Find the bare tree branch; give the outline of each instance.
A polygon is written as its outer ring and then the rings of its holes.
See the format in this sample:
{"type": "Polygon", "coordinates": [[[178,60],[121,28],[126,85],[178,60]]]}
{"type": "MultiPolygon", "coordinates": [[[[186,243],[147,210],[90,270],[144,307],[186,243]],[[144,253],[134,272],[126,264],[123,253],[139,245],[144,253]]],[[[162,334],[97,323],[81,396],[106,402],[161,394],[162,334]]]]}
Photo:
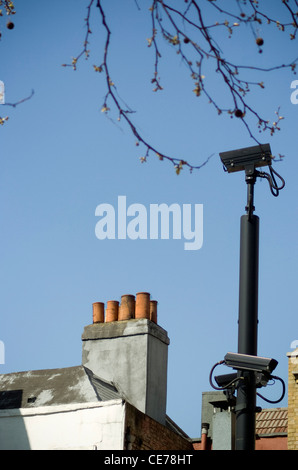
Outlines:
{"type": "Polygon", "coordinates": [[[20,104],[24,103],[24,102],[29,100],[33,97],[34,93],[34,91],[32,88],[31,94],[27,97],[20,100],[14,103],[4,103],[3,106],[9,106],[14,107],[14,108],[20,104]]]}
{"type": "MultiPolygon", "coordinates": [[[[150,8],[151,26],[151,37],[147,39],[148,47],[152,47],[154,54],[153,78],[151,82],[154,86],[153,92],[158,92],[162,90],[159,74],[159,64],[161,57],[159,42],[161,37],[172,47],[176,48],[177,54],[188,69],[194,82],[193,92],[196,97],[205,96],[210,104],[215,108],[218,114],[226,114],[231,117],[236,117],[243,123],[250,137],[257,143],[261,143],[256,136],[249,123],[249,117],[253,117],[257,125],[257,132],[268,131],[272,136],[280,127],[280,122],[283,118],[277,109],[274,122],[270,124],[256,109],[249,104],[247,96],[253,88],[264,88],[264,83],[260,81],[253,81],[245,79],[245,71],[251,71],[268,73],[283,69],[288,69],[296,73],[297,58],[288,64],[279,64],[268,68],[234,63],[224,57],[223,52],[213,33],[215,28],[225,28],[232,39],[234,29],[249,25],[256,43],[256,52],[262,53],[264,42],[263,38],[258,36],[258,27],[265,22],[268,27],[275,26],[278,32],[288,32],[290,41],[296,39],[298,24],[297,0],[281,0],[281,6],[289,19],[285,23],[271,17],[263,8],[262,0],[235,0],[228,3],[229,10],[222,8],[220,0],[206,0],[206,6],[214,9],[216,20],[211,24],[206,23],[203,15],[204,7],[202,3],[194,0],[185,0],[182,7],[173,6],[170,1],[158,0],[153,0],[150,8]],[[213,95],[208,89],[208,82],[204,76],[204,67],[207,60],[214,65],[214,73],[218,74],[229,93],[231,103],[229,108],[223,108],[213,95]]],[[[178,174],[185,166],[192,170],[201,168],[210,160],[210,156],[200,165],[192,165],[184,159],[167,155],[162,152],[145,139],[138,130],[132,118],[133,111],[127,105],[123,106],[119,97],[115,83],[110,76],[109,67],[110,43],[111,31],[104,8],[104,0],[97,0],[96,6],[100,14],[101,22],[106,34],[103,53],[103,60],[101,64],[92,66],[96,72],[103,72],[105,76],[106,90],[102,111],[109,114],[111,104],[117,111],[119,120],[124,119],[137,141],[137,145],[142,144],[145,148],[145,153],[141,158],[142,162],[146,161],[150,153],[154,153],[161,160],[168,160],[173,164],[178,174]]],[[[82,56],[89,57],[89,51],[90,19],[94,0],[90,0],[87,9],[85,41],[81,53],[72,59],[72,63],[63,65],[72,67],[76,70],[78,61],[82,56]]],[[[137,9],[141,8],[137,2],[137,9]]]]}
{"type": "MultiPolygon", "coordinates": [[[[16,13],[13,1],[9,0],[0,0],[0,16],[4,16],[2,12],[1,7],[4,7],[6,14],[8,17],[15,14],[16,13]]],[[[16,107],[17,105],[22,103],[26,101],[32,97],[34,93],[33,89],[30,96],[19,101],[15,103],[1,103],[2,106],[9,106],[16,107]]],[[[10,30],[14,29],[14,23],[10,20],[6,23],[6,27],[10,30]]],[[[3,125],[9,118],[8,116],[2,117],[0,115],[0,125],[3,125]]],[[[2,36],[1,31],[0,30],[0,40],[2,36]]],[[[3,100],[4,98],[4,88],[3,90],[3,100]]]]}

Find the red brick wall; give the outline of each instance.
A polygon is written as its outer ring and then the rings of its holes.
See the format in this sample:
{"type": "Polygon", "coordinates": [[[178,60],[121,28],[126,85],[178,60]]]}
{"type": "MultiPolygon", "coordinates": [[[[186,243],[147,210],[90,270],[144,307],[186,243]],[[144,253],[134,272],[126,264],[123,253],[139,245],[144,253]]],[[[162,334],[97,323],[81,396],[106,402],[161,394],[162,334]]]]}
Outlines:
{"type": "Polygon", "coordinates": [[[208,438],[206,445],[206,448],[202,449],[202,442],[200,441],[195,441],[192,443],[194,452],[195,451],[200,450],[212,450],[212,443],[211,439],[208,438]]]}
{"type": "Polygon", "coordinates": [[[277,436],[275,437],[262,437],[256,440],[255,445],[255,449],[258,450],[288,450],[287,437],[288,436],[277,436]]]}
{"type": "Polygon", "coordinates": [[[126,420],[125,431],[126,429],[124,448],[126,450],[183,450],[192,451],[193,447],[191,442],[139,411],[131,405],[127,403],[126,406],[126,420]]]}

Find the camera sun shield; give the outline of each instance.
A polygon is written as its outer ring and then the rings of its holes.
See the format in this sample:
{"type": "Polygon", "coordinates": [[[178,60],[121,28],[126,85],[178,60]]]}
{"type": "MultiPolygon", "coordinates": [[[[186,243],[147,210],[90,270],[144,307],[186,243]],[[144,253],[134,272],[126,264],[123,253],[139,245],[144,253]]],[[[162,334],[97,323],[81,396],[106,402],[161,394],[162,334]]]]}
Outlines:
{"type": "Polygon", "coordinates": [[[247,370],[251,371],[267,373],[271,373],[276,367],[278,363],[275,359],[262,357],[243,354],[233,353],[228,352],[224,359],[224,364],[237,370],[247,370]]]}
{"type": "Polygon", "coordinates": [[[231,151],[223,152],[219,154],[222,162],[225,168],[229,173],[234,172],[245,170],[248,168],[255,168],[265,166],[270,166],[272,162],[272,155],[271,151],[270,144],[261,144],[259,145],[240,149],[231,151]]]}

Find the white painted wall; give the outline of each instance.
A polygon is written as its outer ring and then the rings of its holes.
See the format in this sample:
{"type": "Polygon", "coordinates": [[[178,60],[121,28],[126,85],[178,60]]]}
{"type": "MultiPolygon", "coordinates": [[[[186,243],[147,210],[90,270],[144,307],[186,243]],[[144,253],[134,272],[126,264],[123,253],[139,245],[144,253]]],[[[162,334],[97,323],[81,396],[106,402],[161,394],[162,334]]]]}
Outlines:
{"type": "Polygon", "coordinates": [[[0,410],[0,450],[93,450],[123,450],[125,414],[125,403],[121,400],[113,400],[106,402],[89,403],[32,408],[25,408],[9,410],[0,410]]]}

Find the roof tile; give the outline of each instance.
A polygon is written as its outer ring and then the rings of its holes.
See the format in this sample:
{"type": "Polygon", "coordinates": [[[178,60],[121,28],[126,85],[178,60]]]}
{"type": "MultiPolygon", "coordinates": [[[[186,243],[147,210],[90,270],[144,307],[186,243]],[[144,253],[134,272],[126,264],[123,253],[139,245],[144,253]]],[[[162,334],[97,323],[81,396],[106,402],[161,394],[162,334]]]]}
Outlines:
{"type": "Polygon", "coordinates": [[[265,409],[256,415],[256,434],[274,434],[287,433],[288,421],[288,412],[287,408],[273,408],[271,409],[265,409]]]}

